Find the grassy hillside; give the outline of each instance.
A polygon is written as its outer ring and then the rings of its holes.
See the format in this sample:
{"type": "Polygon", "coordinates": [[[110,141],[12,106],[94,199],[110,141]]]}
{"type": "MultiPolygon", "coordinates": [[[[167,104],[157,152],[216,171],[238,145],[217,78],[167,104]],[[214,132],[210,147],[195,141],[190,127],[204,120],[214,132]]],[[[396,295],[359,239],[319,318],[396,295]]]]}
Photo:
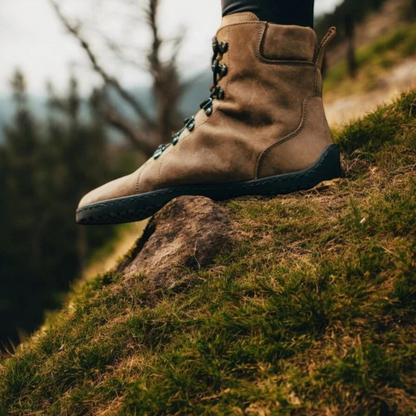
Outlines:
{"type": "Polygon", "coordinates": [[[368,92],[382,85],[385,80],[386,75],[390,74],[393,67],[398,65],[405,59],[416,56],[416,24],[407,24],[401,23],[398,27],[394,27],[387,33],[375,41],[367,45],[358,48],[356,55],[356,60],[358,68],[358,73],[355,79],[349,78],[347,63],[345,59],[342,60],[329,69],[326,75],[324,84],[325,90],[330,92],[331,97],[337,97],[368,92]]]}
{"type": "Polygon", "coordinates": [[[88,283],[65,310],[55,318],[49,329],[21,347],[13,357],[0,363],[0,415],[395,415],[416,415],[416,92],[412,92],[388,107],[380,109],[337,134],[337,141],[343,150],[346,177],[311,191],[273,199],[251,198],[228,202],[227,206],[241,236],[230,254],[224,253],[213,268],[197,272],[181,269],[176,272],[193,276],[188,285],[169,290],[150,291],[143,275],[127,286],[118,274],[105,274],[88,283]]]}

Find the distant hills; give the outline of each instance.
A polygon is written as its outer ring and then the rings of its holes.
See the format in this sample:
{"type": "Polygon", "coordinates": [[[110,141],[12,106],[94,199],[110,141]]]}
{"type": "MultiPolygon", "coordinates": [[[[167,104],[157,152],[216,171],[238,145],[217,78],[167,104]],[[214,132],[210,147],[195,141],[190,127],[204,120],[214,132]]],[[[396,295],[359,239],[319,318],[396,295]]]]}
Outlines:
{"type": "MultiPolygon", "coordinates": [[[[196,113],[199,109],[199,103],[208,97],[210,93],[209,89],[212,83],[212,73],[208,71],[194,77],[190,86],[185,92],[180,104],[180,112],[186,117],[196,113]]],[[[14,112],[14,105],[11,96],[0,96],[0,142],[4,140],[4,126],[12,119],[14,112]]],[[[30,106],[37,119],[44,120],[47,115],[47,97],[46,96],[29,96],[30,106]]],[[[150,87],[144,86],[130,88],[132,92],[140,101],[152,104],[152,97],[150,87]]],[[[121,103],[120,105],[128,115],[129,109],[121,103]]],[[[150,108],[150,113],[152,112],[150,108]]],[[[86,114],[87,117],[87,109],[86,114]]]]}

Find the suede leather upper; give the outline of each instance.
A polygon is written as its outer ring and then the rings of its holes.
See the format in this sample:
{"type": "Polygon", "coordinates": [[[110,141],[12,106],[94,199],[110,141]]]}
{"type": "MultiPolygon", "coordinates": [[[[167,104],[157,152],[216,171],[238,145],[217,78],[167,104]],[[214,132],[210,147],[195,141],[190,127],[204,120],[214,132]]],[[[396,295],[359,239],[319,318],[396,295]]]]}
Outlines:
{"type": "Polygon", "coordinates": [[[93,191],[84,197],[79,207],[102,201],[170,187],[177,185],[226,183],[245,181],[305,169],[314,164],[326,147],[333,143],[332,138],[325,116],[321,99],[322,89],[321,64],[326,45],[335,32],[328,35],[319,46],[314,31],[310,28],[274,25],[259,21],[253,13],[241,13],[224,17],[221,27],[217,33],[217,40],[228,42],[228,49],[221,57],[221,63],[227,64],[228,72],[217,84],[225,91],[225,100],[214,99],[212,115],[207,116],[203,110],[197,113],[195,119],[196,128],[191,132],[186,129],[181,133],[178,144],[169,146],[158,159],[152,158],[133,174],[107,184],[93,191]]]}

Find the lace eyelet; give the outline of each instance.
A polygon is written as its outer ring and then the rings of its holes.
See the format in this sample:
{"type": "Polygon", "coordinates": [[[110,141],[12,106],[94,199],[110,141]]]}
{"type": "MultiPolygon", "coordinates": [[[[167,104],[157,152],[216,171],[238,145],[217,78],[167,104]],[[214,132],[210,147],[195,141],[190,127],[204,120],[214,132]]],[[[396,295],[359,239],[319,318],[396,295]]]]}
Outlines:
{"type": "Polygon", "coordinates": [[[195,116],[192,116],[192,117],[185,119],[184,124],[186,129],[187,128],[191,133],[195,128],[195,116]]]}
{"type": "Polygon", "coordinates": [[[228,66],[227,68],[226,64],[223,64],[219,66],[220,70],[220,75],[223,77],[227,75],[228,71],[228,66]]]}
{"type": "Polygon", "coordinates": [[[213,93],[212,93],[214,97],[220,100],[223,100],[225,97],[225,92],[222,88],[217,85],[213,89],[213,93]]]}
{"type": "Polygon", "coordinates": [[[212,46],[213,52],[214,54],[218,53],[219,49],[219,46],[218,41],[216,37],[213,37],[212,42],[212,46]]]}
{"type": "MultiPolygon", "coordinates": [[[[213,103],[214,99],[225,100],[225,92],[218,84],[219,78],[226,76],[228,72],[228,68],[226,64],[220,64],[220,59],[219,55],[223,54],[229,50],[228,42],[224,41],[219,42],[214,36],[213,41],[213,47],[214,55],[212,59],[212,70],[214,74],[213,80],[213,84],[210,90],[211,94],[210,98],[201,103],[200,107],[205,113],[208,118],[213,114],[213,103]]],[[[178,144],[181,135],[186,129],[190,132],[196,129],[195,116],[193,116],[184,120],[184,127],[171,138],[171,143],[164,145],[160,145],[153,156],[156,161],[170,145],[175,146],[178,144]]]]}
{"type": "Polygon", "coordinates": [[[171,144],[166,144],[164,145],[160,145],[154,154],[153,157],[155,160],[159,158],[163,153],[170,145],[171,144]]]}
{"type": "Polygon", "coordinates": [[[213,112],[213,100],[214,99],[210,98],[201,103],[200,105],[200,109],[204,110],[205,114],[209,117],[213,112]]]}
{"type": "Polygon", "coordinates": [[[226,76],[228,72],[228,68],[226,64],[219,64],[219,60],[215,60],[212,65],[212,70],[215,74],[219,74],[222,77],[226,76]]]}
{"type": "Polygon", "coordinates": [[[213,99],[211,98],[208,99],[200,103],[200,109],[205,109],[211,106],[212,106],[213,102],[213,99]]]}
{"type": "Polygon", "coordinates": [[[221,41],[218,45],[218,49],[219,49],[221,53],[226,53],[228,50],[228,43],[225,41],[221,41]]]}

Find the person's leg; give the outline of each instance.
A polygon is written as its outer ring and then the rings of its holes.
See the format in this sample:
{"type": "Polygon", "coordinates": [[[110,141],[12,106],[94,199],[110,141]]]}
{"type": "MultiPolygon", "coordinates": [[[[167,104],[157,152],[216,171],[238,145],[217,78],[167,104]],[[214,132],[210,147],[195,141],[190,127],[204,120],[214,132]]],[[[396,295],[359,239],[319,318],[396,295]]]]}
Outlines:
{"type": "Polygon", "coordinates": [[[236,13],[245,12],[254,12],[260,20],[267,21],[273,23],[285,25],[289,25],[308,26],[313,28],[314,7],[314,0],[222,0],[223,16],[236,13]]]}

